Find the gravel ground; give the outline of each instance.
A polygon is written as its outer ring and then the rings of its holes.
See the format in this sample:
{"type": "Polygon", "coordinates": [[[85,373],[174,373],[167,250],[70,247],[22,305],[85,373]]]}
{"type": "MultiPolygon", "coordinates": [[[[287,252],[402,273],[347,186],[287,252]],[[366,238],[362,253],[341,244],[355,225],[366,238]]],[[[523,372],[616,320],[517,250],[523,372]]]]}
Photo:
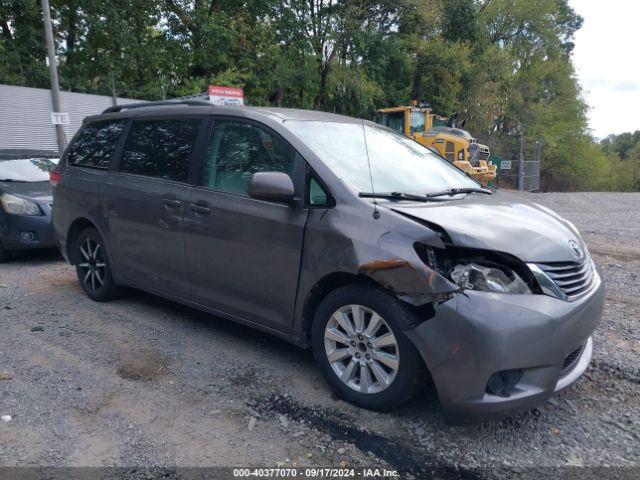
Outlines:
{"type": "Polygon", "coordinates": [[[640,450],[640,334],[637,324],[640,317],[640,194],[571,194],[531,194],[527,197],[559,212],[578,226],[605,275],[608,288],[604,318],[595,335],[595,362],[579,382],[538,409],[507,419],[477,425],[449,426],[444,423],[435,395],[427,393],[394,413],[382,414],[359,409],[333,397],[315,369],[311,355],[277,339],[191,309],[134,290],[121,299],[105,304],[93,303],[79,290],[73,270],[54,252],[32,253],[0,267],[0,415],[12,415],[9,422],[0,421],[0,466],[265,466],[319,466],[386,467],[401,470],[417,478],[429,474],[444,478],[506,478],[532,470],[525,467],[558,467],[566,465],[639,467],[640,450]]]}

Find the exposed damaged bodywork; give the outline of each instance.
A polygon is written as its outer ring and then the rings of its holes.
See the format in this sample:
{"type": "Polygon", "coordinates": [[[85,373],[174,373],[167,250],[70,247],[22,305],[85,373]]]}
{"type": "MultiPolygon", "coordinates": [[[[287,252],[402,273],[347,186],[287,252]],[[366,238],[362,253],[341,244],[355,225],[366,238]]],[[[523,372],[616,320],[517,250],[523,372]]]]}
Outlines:
{"type": "MultiPolygon", "coordinates": [[[[515,272],[534,294],[542,293],[531,271],[525,262],[510,252],[514,251],[524,256],[521,244],[528,244],[527,259],[552,258],[565,261],[572,260],[568,239],[567,222],[557,217],[550,217],[536,206],[526,203],[509,205],[521,215],[528,211],[534,211],[533,225],[521,220],[514,230],[511,225],[503,224],[502,231],[515,230],[514,238],[496,232],[499,219],[493,218],[495,225],[492,232],[478,226],[476,236],[471,236],[468,223],[481,224],[485,221],[480,212],[485,196],[454,202],[440,202],[433,204],[399,204],[393,201],[378,209],[379,219],[346,209],[311,210],[307,223],[296,312],[302,318],[296,329],[300,339],[304,338],[304,304],[309,301],[312,288],[324,277],[339,272],[369,279],[394,293],[397,297],[414,306],[430,304],[437,305],[450,299],[464,290],[451,279],[451,272],[458,263],[472,263],[515,272]],[[553,255],[547,254],[545,242],[530,240],[534,228],[548,233],[548,243],[559,243],[563,238],[566,244],[558,247],[553,255]],[[553,228],[539,226],[545,216],[551,218],[553,228]],[[456,216],[467,215],[467,223],[460,223],[456,216]],[[469,208],[474,211],[475,221],[468,217],[469,208]],[[440,223],[430,221],[432,211],[440,223]]],[[[487,199],[488,204],[506,209],[508,215],[501,220],[512,223],[514,212],[508,210],[504,195],[494,194],[499,200],[487,199]]],[[[499,208],[494,217],[501,217],[499,208]]]]}
{"type": "MultiPolygon", "coordinates": [[[[460,291],[459,287],[427,264],[416,251],[415,244],[426,245],[441,249],[446,248],[441,235],[413,221],[409,221],[386,209],[380,209],[380,218],[374,221],[371,217],[352,216],[337,209],[327,211],[311,210],[307,223],[298,297],[297,314],[301,315],[315,285],[325,277],[329,278],[337,272],[370,280],[394,293],[397,297],[412,305],[417,306],[445,301],[460,291]]],[[[304,329],[304,322],[298,327],[304,329]]],[[[305,337],[301,329],[300,336],[305,337]]]]}
{"type": "Polygon", "coordinates": [[[413,305],[420,305],[430,302],[438,302],[446,300],[459,290],[458,286],[453,285],[438,273],[425,265],[415,265],[408,261],[399,259],[391,259],[387,260],[373,260],[362,265],[358,268],[358,273],[366,275],[384,287],[394,292],[399,298],[413,305]]]}

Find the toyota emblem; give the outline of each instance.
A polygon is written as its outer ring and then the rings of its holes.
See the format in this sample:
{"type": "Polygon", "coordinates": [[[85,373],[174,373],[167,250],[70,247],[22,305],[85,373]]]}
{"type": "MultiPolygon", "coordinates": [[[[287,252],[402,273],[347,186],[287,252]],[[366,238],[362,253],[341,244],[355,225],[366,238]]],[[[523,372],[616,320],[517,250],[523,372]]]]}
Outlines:
{"type": "Polygon", "coordinates": [[[583,252],[581,248],[576,241],[570,239],[569,243],[570,249],[571,247],[573,254],[574,252],[575,257],[579,259],[583,257],[583,252]]]}

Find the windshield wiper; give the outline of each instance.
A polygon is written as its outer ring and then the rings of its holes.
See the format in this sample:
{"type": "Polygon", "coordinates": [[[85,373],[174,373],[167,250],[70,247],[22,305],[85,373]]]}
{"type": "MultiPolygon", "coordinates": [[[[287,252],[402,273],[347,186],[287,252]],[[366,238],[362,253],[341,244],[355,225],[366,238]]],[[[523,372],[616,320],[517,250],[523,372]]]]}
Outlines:
{"type": "Polygon", "coordinates": [[[23,180],[19,180],[8,178],[4,179],[0,179],[0,182],[20,182],[25,183],[25,181],[23,180]]]}
{"type": "Polygon", "coordinates": [[[429,198],[444,196],[448,195],[451,196],[459,194],[470,193],[474,193],[493,194],[493,191],[487,188],[466,187],[464,188],[453,188],[437,192],[429,193],[426,196],[429,198]]]}
{"type": "Polygon", "coordinates": [[[384,192],[382,193],[360,192],[358,197],[365,198],[378,198],[394,200],[403,200],[418,201],[425,202],[429,200],[428,198],[424,196],[400,192],[384,192]]]}

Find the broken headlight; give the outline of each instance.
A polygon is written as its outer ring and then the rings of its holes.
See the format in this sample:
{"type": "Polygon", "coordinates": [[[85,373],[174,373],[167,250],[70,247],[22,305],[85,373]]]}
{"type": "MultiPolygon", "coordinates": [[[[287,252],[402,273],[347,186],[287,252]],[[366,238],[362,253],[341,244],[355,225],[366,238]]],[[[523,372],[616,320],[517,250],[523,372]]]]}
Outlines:
{"type": "Polygon", "coordinates": [[[516,273],[512,270],[485,266],[474,263],[456,265],[450,273],[451,279],[459,286],[463,289],[467,289],[481,291],[488,291],[504,293],[531,293],[531,290],[525,281],[516,273]]]}

